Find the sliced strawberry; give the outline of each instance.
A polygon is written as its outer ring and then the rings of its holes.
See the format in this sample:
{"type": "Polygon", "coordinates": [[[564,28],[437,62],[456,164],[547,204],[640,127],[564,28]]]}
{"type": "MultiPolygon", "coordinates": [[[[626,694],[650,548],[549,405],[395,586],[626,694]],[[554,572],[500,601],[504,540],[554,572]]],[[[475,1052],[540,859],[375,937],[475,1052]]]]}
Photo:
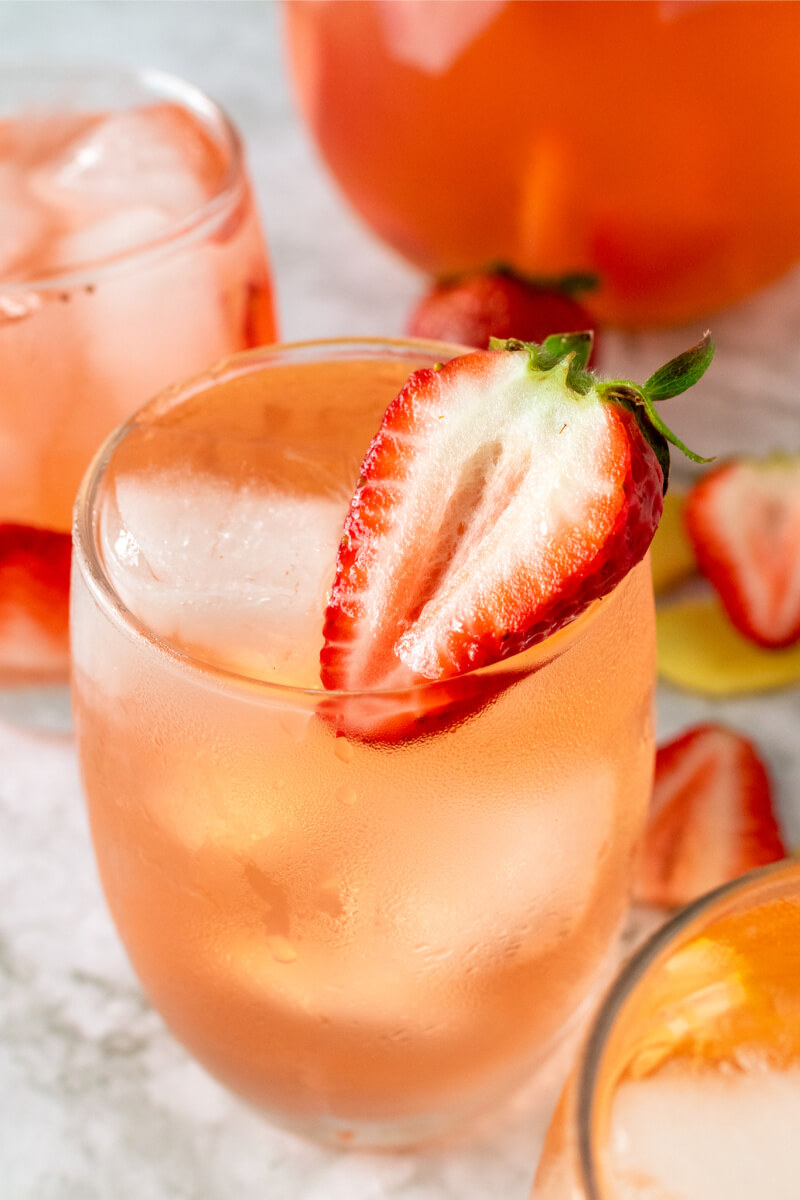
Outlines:
{"type": "Polygon", "coordinates": [[[458,677],[393,691],[351,692],[341,696],[334,694],[317,704],[317,713],[336,729],[337,733],[351,740],[396,744],[441,732],[461,724],[485,709],[501,694],[530,674],[529,668],[471,673],[458,677]]]}
{"type": "Polygon", "coordinates": [[[594,358],[598,352],[595,320],[576,297],[579,292],[591,288],[595,281],[588,277],[568,276],[558,279],[537,281],[520,277],[503,267],[437,283],[419,302],[411,314],[407,326],[410,335],[487,349],[491,337],[502,339],[515,338],[530,342],[542,342],[553,333],[595,329],[594,358]]]}
{"type": "Polygon", "coordinates": [[[761,459],[739,459],[728,462],[707,474],[688,496],[684,517],[701,571],[715,588],[733,624],[742,634],[763,646],[774,648],[785,647],[800,641],[800,456],[775,455],[761,459]]]}
{"type": "Polygon", "coordinates": [[[716,723],[694,727],[658,750],[651,814],[640,853],[633,896],[642,903],[676,908],[752,869],[784,858],[787,852],[774,814],[769,776],[752,743],[734,731],[716,723]]]}
{"type": "Polygon", "coordinates": [[[65,677],[68,671],[68,614],[71,544],[70,535],[16,524],[0,524],[0,672],[6,680],[65,677]]]}
{"type": "Polygon", "coordinates": [[[612,589],[645,553],[658,523],[668,467],[667,432],[655,414],[653,401],[686,389],[706,368],[714,351],[709,338],[655,374],[642,388],[628,382],[598,383],[584,368],[591,345],[591,334],[550,337],[542,346],[513,341],[414,373],[387,411],[366,456],[344,528],[324,630],[321,675],[325,688],[343,690],[406,688],[424,680],[449,679],[517,653],[546,638],[612,589]]]}

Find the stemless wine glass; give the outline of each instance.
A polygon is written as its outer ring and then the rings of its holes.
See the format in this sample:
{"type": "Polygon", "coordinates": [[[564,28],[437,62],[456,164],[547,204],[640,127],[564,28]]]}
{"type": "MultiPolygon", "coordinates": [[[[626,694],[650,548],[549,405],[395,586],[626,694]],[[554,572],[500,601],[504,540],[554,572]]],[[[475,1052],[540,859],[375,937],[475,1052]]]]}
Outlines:
{"type": "Polygon", "coordinates": [[[159,71],[37,63],[5,66],[0,79],[0,637],[0,687],[67,679],[67,613],[71,514],[80,479],[101,440],[155,391],[210,364],[222,355],[274,339],[269,269],[239,137],[226,115],[196,88],[159,71]]]}
{"type": "Polygon", "coordinates": [[[599,1010],[548,1135],[533,1194],[534,1200],[755,1200],[767,1194],[773,1200],[792,1200],[797,1195],[796,1132],[800,1101],[800,865],[784,863],[753,873],[696,901],[661,929],[631,960],[599,1010]]]}
{"type": "Polygon", "coordinates": [[[289,57],[300,107],[326,161],[356,209],[380,236],[424,270],[444,275],[505,263],[538,278],[585,271],[598,275],[598,288],[587,300],[603,321],[629,328],[674,324],[733,302],[782,273],[800,258],[800,157],[795,149],[794,122],[800,96],[795,54],[800,34],[800,6],[778,2],[700,3],[642,0],[632,5],[611,0],[454,0],[439,4],[398,0],[288,0],[285,11],[289,57]],[[741,168],[742,145],[748,146],[748,170],[741,168]]]}
{"type": "Polygon", "coordinates": [[[524,654],[453,680],[395,691],[325,692],[318,682],[323,616],[343,522],[366,448],[386,406],[412,370],[451,357],[457,348],[417,341],[344,341],[295,344],[238,356],[152,402],[108,441],[83,481],[76,512],[72,610],[75,726],[97,857],[109,906],[144,987],[176,1035],[214,1074],[280,1122],[316,1138],[361,1145],[410,1143],[441,1132],[523,1080],[586,995],[611,946],[626,906],[631,862],[648,801],[652,774],[653,600],[647,561],[568,628],[524,654]]]}

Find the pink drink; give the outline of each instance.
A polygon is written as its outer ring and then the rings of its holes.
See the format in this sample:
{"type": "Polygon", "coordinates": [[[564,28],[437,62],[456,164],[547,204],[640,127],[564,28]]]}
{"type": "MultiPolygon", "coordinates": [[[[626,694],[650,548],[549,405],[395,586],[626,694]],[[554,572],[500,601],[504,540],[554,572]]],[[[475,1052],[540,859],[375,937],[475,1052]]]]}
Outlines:
{"type": "Polygon", "coordinates": [[[324,613],[343,523],[365,450],[388,404],[412,370],[451,356],[449,348],[431,342],[303,343],[241,357],[149,405],[113,440],[87,477],[78,505],[73,588],[74,695],[76,730],[98,862],[113,917],[147,992],[175,1033],[213,1073],[277,1119],[312,1136],[359,1144],[412,1142],[446,1129],[525,1078],[591,988],[625,911],[634,848],[644,820],[652,773],[653,601],[647,561],[573,624],[523,654],[453,680],[396,691],[324,692],[318,680],[324,613]]]}
{"type": "Polygon", "coordinates": [[[237,134],[222,112],[196,89],[161,74],[51,68],[46,73],[6,69],[0,88],[0,587],[0,683],[54,679],[65,675],[69,539],[72,505],[82,473],[100,440],[154,391],[234,351],[274,338],[269,271],[237,134]]]}

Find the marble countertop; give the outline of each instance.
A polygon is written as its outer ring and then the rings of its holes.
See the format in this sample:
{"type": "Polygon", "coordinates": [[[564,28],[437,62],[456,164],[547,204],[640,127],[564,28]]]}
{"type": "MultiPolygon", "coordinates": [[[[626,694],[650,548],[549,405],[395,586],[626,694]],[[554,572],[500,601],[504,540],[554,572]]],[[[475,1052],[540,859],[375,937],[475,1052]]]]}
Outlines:
{"type": "MultiPolygon", "coordinates": [[[[314,1147],[271,1127],[219,1087],[176,1045],[142,995],[107,916],[93,864],[73,749],[69,738],[34,735],[0,724],[0,1193],[4,1200],[425,1200],[527,1199],[543,1130],[564,1068],[563,1053],[524,1094],[456,1142],[420,1153],[393,1155],[346,1154],[314,1147]]],[[[421,280],[373,239],[346,209],[294,114],[281,58],[280,13],[276,5],[235,0],[18,3],[0,0],[0,61],[43,54],[61,58],[114,60],[158,66],[190,78],[222,102],[243,130],[275,268],[283,337],[398,334],[421,280]]],[[[766,443],[800,445],[800,275],[796,274],[712,323],[719,350],[714,369],[672,421],[701,448],[727,449],[743,443],[747,406],[759,405],[766,443]]],[[[660,689],[659,728],[662,737],[693,721],[714,716],[748,731],[759,740],[773,768],[790,843],[800,843],[800,754],[797,748],[800,695],[795,691],[719,704],[660,689]]],[[[649,371],[697,338],[697,328],[641,336],[606,336],[606,366],[615,373],[649,371]]]]}

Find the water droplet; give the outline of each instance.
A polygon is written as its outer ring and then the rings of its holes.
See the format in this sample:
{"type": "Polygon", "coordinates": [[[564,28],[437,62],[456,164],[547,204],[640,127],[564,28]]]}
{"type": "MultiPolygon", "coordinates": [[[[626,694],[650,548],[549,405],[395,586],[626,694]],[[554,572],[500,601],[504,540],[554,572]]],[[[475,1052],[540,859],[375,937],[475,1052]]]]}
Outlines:
{"type": "Polygon", "coordinates": [[[291,942],[285,937],[281,935],[273,935],[267,938],[267,946],[272,956],[277,962],[287,964],[296,961],[298,955],[297,951],[291,942]]]}
{"type": "Polygon", "coordinates": [[[340,786],[335,793],[335,798],[340,802],[346,805],[351,806],[355,804],[357,800],[357,791],[351,786],[346,784],[340,786]]]}
{"type": "Polygon", "coordinates": [[[316,908],[322,913],[335,920],[342,916],[344,909],[338,883],[334,880],[323,882],[318,891],[316,897],[316,908]]]}
{"type": "Polygon", "coordinates": [[[341,737],[335,738],[334,752],[336,757],[346,764],[352,762],[354,755],[354,749],[351,743],[345,738],[341,737]]]}
{"type": "Polygon", "coordinates": [[[35,312],[41,307],[42,301],[40,296],[34,292],[19,295],[15,296],[0,296],[0,324],[21,320],[35,312]]]}

